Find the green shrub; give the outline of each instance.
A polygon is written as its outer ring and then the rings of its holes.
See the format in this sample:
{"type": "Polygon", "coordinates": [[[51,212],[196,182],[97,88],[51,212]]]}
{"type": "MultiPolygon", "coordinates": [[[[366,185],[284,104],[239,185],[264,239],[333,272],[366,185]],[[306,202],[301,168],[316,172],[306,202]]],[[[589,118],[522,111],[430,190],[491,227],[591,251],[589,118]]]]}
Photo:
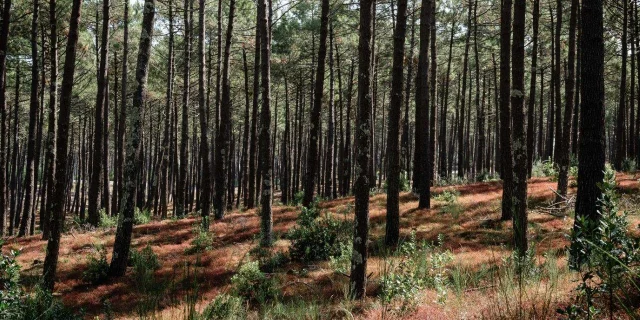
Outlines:
{"type": "Polygon", "coordinates": [[[20,267],[15,259],[20,253],[18,250],[10,250],[8,254],[4,254],[1,250],[4,243],[1,239],[0,241],[0,318],[7,319],[11,319],[22,314],[22,292],[19,281],[20,281],[20,267]]]}
{"type": "Polygon", "coordinates": [[[97,285],[102,283],[106,281],[108,277],[109,265],[106,258],[106,249],[101,245],[94,245],[94,252],[89,255],[88,260],[87,269],[83,273],[83,281],[84,281],[93,285],[97,285]]]}
{"type": "Polygon", "coordinates": [[[188,254],[200,253],[202,252],[211,250],[213,245],[213,239],[209,231],[205,229],[203,229],[201,225],[197,224],[194,228],[195,237],[194,237],[189,248],[185,249],[185,253],[188,254]]]}
{"type": "Polygon", "coordinates": [[[535,161],[532,168],[532,177],[550,177],[557,180],[558,172],[553,161],[549,159],[549,160],[540,161],[540,160],[535,161]]]}
{"type": "Polygon", "coordinates": [[[160,264],[157,256],[149,245],[148,245],[139,251],[133,251],[131,255],[131,259],[133,267],[133,277],[137,288],[140,292],[145,293],[157,291],[159,284],[155,281],[154,272],[160,268],[160,264]]]}
{"type": "Polygon", "coordinates": [[[432,197],[435,201],[439,201],[444,202],[447,204],[450,204],[455,203],[460,195],[460,191],[453,189],[447,189],[449,190],[444,190],[443,192],[436,194],[435,193],[432,197]]]}
{"type": "Polygon", "coordinates": [[[134,210],[134,224],[136,225],[149,223],[151,220],[151,214],[149,210],[148,209],[144,210],[140,210],[137,206],[134,210]]]}
{"type": "Polygon", "coordinates": [[[635,160],[631,158],[626,158],[623,160],[622,167],[622,171],[624,172],[628,172],[632,173],[637,171],[637,164],[635,160]]]}
{"type": "Polygon", "coordinates": [[[344,274],[349,274],[351,265],[352,251],[353,248],[351,242],[341,242],[339,245],[339,251],[337,255],[330,257],[330,265],[334,271],[344,274]]]}
{"type": "Polygon", "coordinates": [[[293,204],[295,205],[299,205],[303,202],[304,196],[304,191],[300,191],[294,194],[293,199],[293,204]]]}
{"type": "Polygon", "coordinates": [[[247,310],[242,298],[222,293],[214,298],[204,310],[201,315],[201,319],[206,320],[242,320],[247,318],[247,310]]]}
{"type": "Polygon", "coordinates": [[[572,246],[570,263],[572,268],[582,270],[582,281],[576,289],[577,295],[575,304],[560,312],[568,316],[574,313],[582,317],[592,318],[594,314],[599,312],[596,301],[600,299],[607,308],[610,315],[616,309],[621,309],[628,312],[626,297],[634,296],[640,293],[640,287],[635,281],[639,277],[638,266],[640,259],[640,244],[638,239],[634,239],[630,233],[626,212],[619,212],[619,196],[616,192],[616,186],[615,173],[610,167],[606,167],[604,179],[599,186],[602,194],[599,200],[600,208],[600,218],[597,222],[581,217],[577,217],[577,227],[572,235],[572,246]]]}
{"type": "Polygon", "coordinates": [[[100,217],[99,226],[106,229],[113,228],[117,226],[117,218],[116,216],[112,216],[106,213],[106,211],[104,208],[99,210],[100,217]]]}
{"type": "Polygon", "coordinates": [[[275,299],[277,299],[280,295],[280,291],[277,280],[273,277],[262,272],[257,261],[252,261],[242,265],[239,270],[231,279],[233,293],[250,301],[255,301],[261,303],[275,299]]]}
{"type": "Polygon", "coordinates": [[[289,260],[285,253],[281,252],[276,252],[278,253],[270,254],[260,257],[259,261],[260,269],[265,272],[270,273],[274,272],[278,269],[283,267],[289,260]]]}
{"type": "Polygon", "coordinates": [[[55,299],[51,293],[38,287],[36,287],[35,293],[27,295],[22,302],[22,316],[10,317],[5,319],[20,319],[29,320],[33,319],[44,320],[80,320],[84,318],[82,310],[77,313],[70,308],[65,307],[59,299],[55,299]]]}
{"type": "Polygon", "coordinates": [[[307,221],[293,228],[289,233],[288,237],[292,240],[289,252],[292,259],[307,262],[325,260],[340,253],[340,243],[349,241],[352,234],[353,226],[352,221],[333,218],[329,214],[324,217],[314,219],[316,220],[307,221]]]}

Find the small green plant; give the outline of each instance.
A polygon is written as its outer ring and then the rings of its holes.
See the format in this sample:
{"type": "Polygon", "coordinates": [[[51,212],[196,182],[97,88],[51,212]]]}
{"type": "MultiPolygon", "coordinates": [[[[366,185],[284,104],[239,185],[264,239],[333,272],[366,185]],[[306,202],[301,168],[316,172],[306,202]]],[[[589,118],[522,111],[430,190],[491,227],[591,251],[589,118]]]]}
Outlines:
{"type": "Polygon", "coordinates": [[[203,320],[241,320],[247,318],[247,309],[242,298],[223,293],[215,297],[204,310],[200,317],[203,320]]]}
{"type": "Polygon", "coordinates": [[[148,209],[142,210],[136,207],[134,211],[134,224],[138,225],[142,224],[146,224],[150,222],[151,220],[151,214],[149,210],[148,209]]]}
{"type": "Polygon", "coordinates": [[[113,228],[117,226],[117,217],[107,214],[105,209],[103,208],[99,210],[100,219],[99,224],[100,228],[110,229],[108,228],[113,228]]]}
{"type": "Polygon", "coordinates": [[[98,285],[104,283],[108,277],[109,265],[106,258],[106,250],[104,246],[100,244],[96,244],[98,245],[94,245],[93,252],[89,255],[88,259],[87,268],[83,273],[83,281],[84,281],[93,285],[98,285]]]}
{"type": "Polygon", "coordinates": [[[532,177],[551,177],[552,180],[557,179],[558,171],[553,161],[549,159],[549,160],[540,161],[540,160],[535,161],[532,168],[532,177]]]}
{"type": "Polygon", "coordinates": [[[300,191],[294,194],[293,200],[293,204],[295,205],[299,205],[302,204],[304,197],[304,191],[300,191]]]}
{"type": "Polygon", "coordinates": [[[345,274],[349,274],[350,270],[353,246],[348,242],[341,242],[338,247],[339,247],[339,251],[337,255],[330,257],[330,265],[333,270],[339,273],[345,274]]]}
{"type": "Polygon", "coordinates": [[[282,252],[270,253],[272,252],[267,252],[267,253],[259,256],[259,263],[260,269],[264,272],[270,273],[274,272],[278,269],[283,267],[289,260],[286,254],[282,252]]]}
{"type": "Polygon", "coordinates": [[[281,295],[277,280],[273,276],[263,273],[260,269],[258,261],[251,261],[242,265],[237,273],[231,278],[232,290],[235,295],[242,297],[250,301],[255,301],[262,304],[268,301],[276,299],[281,295]]]}
{"type": "Polygon", "coordinates": [[[188,254],[200,253],[211,250],[213,246],[213,239],[209,231],[203,228],[200,224],[196,224],[194,227],[195,236],[191,243],[191,245],[189,248],[185,249],[185,253],[188,254]]]}
{"type": "Polygon", "coordinates": [[[623,160],[622,167],[622,171],[625,172],[633,173],[637,171],[637,165],[636,161],[632,158],[626,158],[623,160]]]}
{"type": "Polygon", "coordinates": [[[351,220],[336,219],[328,214],[323,217],[301,223],[289,232],[288,238],[292,240],[289,252],[291,259],[306,262],[326,260],[333,256],[337,256],[340,252],[340,243],[349,241],[353,230],[353,224],[351,220]]]}
{"type": "Polygon", "coordinates": [[[440,193],[432,195],[433,200],[437,201],[444,202],[447,204],[455,203],[460,195],[459,191],[455,189],[447,189],[440,193]]]}

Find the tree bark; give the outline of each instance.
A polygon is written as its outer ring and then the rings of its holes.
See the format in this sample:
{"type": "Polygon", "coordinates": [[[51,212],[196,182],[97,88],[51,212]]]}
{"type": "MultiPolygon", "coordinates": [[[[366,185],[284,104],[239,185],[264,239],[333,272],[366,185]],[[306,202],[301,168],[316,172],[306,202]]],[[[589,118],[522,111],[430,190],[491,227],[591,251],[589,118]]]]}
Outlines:
{"type": "Polygon", "coordinates": [[[416,91],[415,98],[416,102],[415,129],[414,173],[414,187],[420,196],[419,200],[418,209],[430,208],[430,189],[428,168],[429,150],[429,85],[428,81],[429,67],[429,50],[431,30],[431,13],[432,9],[431,0],[423,0],[420,15],[420,29],[419,33],[420,41],[419,55],[416,80],[416,91]]]}
{"type": "Polygon", "coordinates": [[[500,172],[503,182],[503,190],[501,220],[505,221],[510,220],[513,216],[512,212],[513,172],[513,163],[511,137],[511,109],[510,105],[511,89],[510,73],[511,65],[510,61],[511,57],[510,50],[511,24],[512,0],[503,0],[501,11],[500,40],[500,132],[501,168],[500,172]]]}
{"type": "Polygon", "coordinates": [[[154,17],[156,8],[155,0],[145,0],[142,24],[142,31],[140,37],[136,69],[136,89],[134,93],[132,107],[127,109],[127,144],[126,163],[124,177],[124,184],[121,207],[116,232],[111,263],[109,269],[109,276],[121,276],[125,274],[130,250],[135,206],[136,184],[142,163],[141,137],[142,125],[141,116],[147,88],[148,69],[151,52],[151,45],[153,34],[154,17]]]}

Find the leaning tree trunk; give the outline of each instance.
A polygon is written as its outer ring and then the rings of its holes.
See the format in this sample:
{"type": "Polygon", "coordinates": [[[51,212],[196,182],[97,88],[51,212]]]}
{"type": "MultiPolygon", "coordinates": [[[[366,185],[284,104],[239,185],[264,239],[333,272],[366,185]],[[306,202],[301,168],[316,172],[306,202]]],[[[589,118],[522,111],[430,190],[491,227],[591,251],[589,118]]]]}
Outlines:
{"type": "Polygon", "coordinates": [[[147,86],[148,70],[153,32],[153,23],[156,7],[155,0],[145,0],[141,34],[139,44],[136,68],[136,89],[133,96],[133,105],[127,109],[127,148],[123,190],[121,194],[122,198],[111,263],[109,269],[109,275],[114,276],[121,276],[125,274],[130,250],[135,206],[136,186],[142,162],[141,147],[142,124],[141,117],[147,86]]]}
{"type": "MultiPolygon", "coordinates": [[[[591,222],[592,226],[598,224],[599,216],[601,191],[598,185],[603,181],[605,161],[605,106],[604,73],[603,0],[583,0],[581,11],[581,29],[582,33],[580,41],[581,51],[581,98],[579,131],[578,170],[578,187],[575,212],[577,218],[583,218],[591,222]]],[[[571,264],[576,267],[587,259],[581,252],[583,248],[573,239],[571,247],[571,264]]],[[[580,219],[575,219],[574,226],[574,236],[580,229],[580,219]]]]}
{"type": "Polygon", "coordinates": [[[74,0],[72,6],[66,46],[59,112],[58,124],[57,128],[56,161],[55,186],[54,184],[53,195],[50,200],[51,205],[50,236],[47,243],[46,254],[43,267],[43,288],[49,291],[53,291],[55,282],[60,244],[60,239],[64,222],[64,200],[66,197],[67,171],[67,153],[68,149],[70,116],[74,79],[77,43],[79,35],[79,29],[80,15],[82,0],[74,0]]]}
{"type": "MultiPolygon", "coordinates": [[[[350,291],[350,297],[357,299],[364,299],[366,287],[367,246],[369,227],[369,193],[370,187],[369,174],[370,155],[369,151],[371,140],[370,132],[372,103],[371,86],[371,73],[373,21],[372,16],[375,9],[375,2],[370,0],[360,0],[360,8],[358,58],[359,62],[358,73],[358,109],[356,121],[356,173],[356,180],[354,185],[355,201],[355,222],[353,246],[353,252],[351,260],[350,291]]],[[[428,5],[428,0],[424,0],[423,5],[428,5]]]]}
{"type": "Polygon", "coordinates": [[[407,0],[399,0],[397,3],[397,21],[394,33],[394,45],[392,75],[391,94],[389,112],[389,117],[387,151],[387,163],[388,167],[387,186],[387,205],[385,243],[391,246],[398,243],[399,233],[399,218],[400,164],[399,131],[401,111],[403,99],[403,77],[404,47],[406,34],[407,8],[407,0]]]}

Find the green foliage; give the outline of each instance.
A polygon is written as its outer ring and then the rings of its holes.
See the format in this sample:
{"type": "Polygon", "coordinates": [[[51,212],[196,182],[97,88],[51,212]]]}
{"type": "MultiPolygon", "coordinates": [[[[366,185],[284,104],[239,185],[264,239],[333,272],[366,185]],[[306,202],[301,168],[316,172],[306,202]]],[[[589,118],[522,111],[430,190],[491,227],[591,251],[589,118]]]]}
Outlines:
{"type": "MultiPolygon", "coordinates": [[[[6,255],[0,250],[0,319],[30,320],[33,319],[56,320],[68,320],[83,319],[82,314],[77,314],[68,309],[58,300],[53,298],[52,294],[36,286],[35,292],[28,294],[24,292],[20,283],[20,267],[15,258],[21,253],[15,250],[10,250],[6,255]]],[[[2,249],[4,242],[0,239],[0,249],[2,249]]]]}
{"type": "Polygon", "coordinates": [[[463,207],[457,202],[459,195],[460,197],[460,192],[454,189],[450,189],[442,192],[433,196],[434,201],[444,202],[442,209],[442,213],[446,214],[450,214],[454,219],[458,219],[458,218],[463,211],[463,207]]]}
{"type": "Polygon", "coordinates": [[[242,265],[237,273],[231,278],[232,292],[236,295],[244,298],[250,301],[255,301],[261,304],[268,301],[276,299],[281,295],[277,280],[270,275],[263,273],[260,269],[259,262],[253,260],[242,265]]]}
{"type": "Polygon", "coordinates": [[[154,272],[160,268],[160,264],[157,256],[148,244],[146,247],[139,251],[133,251],[131,255],[131,260],[133,267],[133,277],[136,284],[136,288],[142,292],[154,291],[154,287],[156,286],[156,282],[154,278],[154,272]]]}
{"type": "Polygon", "coordinates": [[[532,177],[550,177],[554,180],[557,180],[558,175],[558,171],[553,161],[549,159],[549,160],[540,161],[540,160],[535,161],[532,168],[532,177]]]}
{"type": "Polygon", "coordinates": [[[91,253],[88,258],[87,269],[83,273],[83,281],[84,281],[93,285],[98,285],[103,283],[108,279],[109,264],[106,258],[106,248],[102,245],[94,245],[94,252],[91,253]]]}
{"type": "Polygon", "coordinates": [[[104,208],[103,208],[99,210],[100,217],[99,226],[106,229],[113,228],[117,226],[117,217],[107,214],[104,208]]]}
{"type": "Polygon", "coordinates": [[[346,317],[338,318],[327,312],[326,308],[314,302],[309,302],[302,299],[297,299],[285,303],[280,301],[264,306],[263,305],[261,319],[270,320],[290,320],[307,319],[311,320],[328,319],[350,319],[346,317]]]}
{"type": "Polygon", "coordinates": [[[637,164],[634,158],[626,158],[623,160],[622,167],[622,171],[624,172],[628,172],[632,173],[637,171],[637,164]]]}
{"type": "Polygon", "coordinates": [[[401,302],[401,310],[412,307],[420,290],[426,288],[434,288],[437,293],[437,303],[444,303],[447,296],[447,271],[446,264],[452,261],[454,255],[448,250],[442,250],[443,237],[439,236],[438,243],[433,245],[424,242],[418,243],[413,232],[410,237],[400,245],[393,255],[396,259],[385,258],[385,265],[381,279],[381,286],[380,297],[383,303],[387,304],[397,300],[401,302]]]}
{"type": "Polygon", "coordinates": [[[298,205],[302,204],[304,196],[304,191],[301,190],[294,194],[293,199],[293,203],[294,205],[298,205]]]}
{"type": "Polygon", "coordinates": [[[350,242],[343,242],[339,244],[339,250],[337,255],[330,257],[330,265],[333,270],[340,273],[345,274],[349,274],[350,270],[351,263],[352,253],[353,248],[350,242]]]}
{"type": "Polygon", "coordinates": [[[211,250],[213,245],[213,239],[209,231],[203,228],[200,224],[196,224],[194,227],[195,236],[191,243],[191,245],[189,248],[185,249],[185,253],[188,254],[200,253],[202,252],[211,250]]]}
{"type": "Polygon", "coordinates": [[[204,320],[241,320],[247,318],[247,309],[242,298],[223,293],[215,297],[204,310],[201,315],[200,318],[204,320]]]}
{"type": "Polygon", "coordinates": [[[269,249],[258,246],[251,251],[252,255],[258,260],[260,268],[263,272],[271,273],[284,266],[289,260],[286,254],[282,252],[273,252],[269,249]]]}
{"type": "Polygon", "coordinates": [[[340,254],[340,243],[349,241],[352,234],[353,226],[353,222],[350,220],[337,219],[327,214],[326,216],[312,220],[305,218],[299,221],[299,225],[293,228],[289,233],[288,238],[292,240],[289,250],[289,254],[293,260],[308,262],[312,261],[325,260],[340,254]]]}
{"type": "Polygon", "coordinates": [[[604,180],[599,186],[602,193],[599,203],[599,221],[594,221],[585,217],[576,217],[577,227],[572,236],[571,267],[582,270],[581,282],[576,289],[576,303],[558,312],[569,318],[576,317],[592,317],[599,312],[596,302],[600,298],[607,306],[610,314],[617,308],[627,309],[623,298],[634,294],[630,292],[640,293],[640,288],[635,282],[639,274],[637,269],[640,259],[639,242],[630,235],[626,211],[620,214],[618,205],[619,196],[616,192],[615,172],[609,167],[605,171],[604,180]]]}
{"type": "Polygon", "coordinates": [[[150,222],[151,220],[151,214],[149,210],[148,209],[144,210],[142,210],[136,207],[134,210],[134,224],[138,225],[141,224],[146,224],[150,222]]]}

